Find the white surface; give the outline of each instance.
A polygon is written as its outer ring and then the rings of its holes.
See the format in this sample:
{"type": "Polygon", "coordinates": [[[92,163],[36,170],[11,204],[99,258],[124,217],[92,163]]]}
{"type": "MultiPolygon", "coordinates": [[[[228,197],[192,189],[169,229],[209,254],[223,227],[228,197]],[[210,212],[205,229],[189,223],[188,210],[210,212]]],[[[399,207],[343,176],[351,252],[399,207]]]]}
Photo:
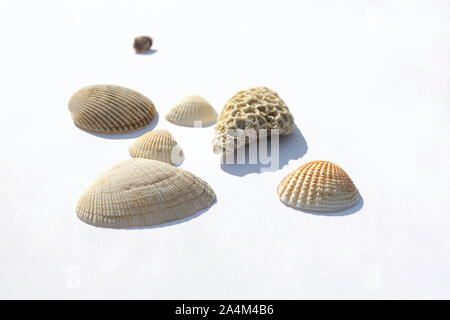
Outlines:
{"type": "Polygon", "coordinates": [[[0,63],[2,156],[0,162],[0,298],[382,298],[450,298],[449,204],[450,70],[450,7],[448,1],[228,1],[219,3],[211,1],[1,1],[0,6],[1,59],[0,63]],[[184,150],[187,158],[181,166],[209,182],[219,199],[209,211],[185,223],[145,230],[111,230],[92,227],[77,220],[74,210],[79,197],[98,175],[119,160],[129,158],[127,150],[133,139],[106,139],[81,131],[73,125],[66,105],[71,95],[82,86],[99,83],[118,84],[138,90],[154,101],[160,116],[156,128],[169,128],[184,150]],[[246,169],[222,168],[209,147],[214,128],[194,129],[173,126],[163,116],[183,96],[195,92],[210,101],[218,111],[236,91],[261,84],[277,91],[290,108],[307,145],[307,153],[299,135],[281,141],[282,154],[290,161],[277,171],[244,174],[246,169]],[[295,211],[281,204],[275,190],[284,176],[305,162],[319,159],[330,160],[342,166],[355,182],[364,199],[364,206],[354,214],[343,216],[319,216],[295,211]],[[135,35],[152,35],[156,52],[150,55],[135,55],[131,45],[135,35]]]}

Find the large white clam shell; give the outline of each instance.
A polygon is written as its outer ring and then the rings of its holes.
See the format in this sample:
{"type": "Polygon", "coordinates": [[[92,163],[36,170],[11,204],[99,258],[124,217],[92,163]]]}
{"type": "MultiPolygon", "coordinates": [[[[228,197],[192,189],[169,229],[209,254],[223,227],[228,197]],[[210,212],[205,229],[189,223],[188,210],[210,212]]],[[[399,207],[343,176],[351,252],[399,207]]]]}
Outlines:
{"type": "Polygon", "coordinates": [[[216,197],[214,192],[207,183],[189,172],[160,161],[137,158],[121,161],[105,172],[87,189],[78,202],[76,209],[77,215],[82,221],[96,226],[116,228],[125,228],[151,226],[182,219],[193,215],[203,209],[210,207],[215,201],[216,197]]]}

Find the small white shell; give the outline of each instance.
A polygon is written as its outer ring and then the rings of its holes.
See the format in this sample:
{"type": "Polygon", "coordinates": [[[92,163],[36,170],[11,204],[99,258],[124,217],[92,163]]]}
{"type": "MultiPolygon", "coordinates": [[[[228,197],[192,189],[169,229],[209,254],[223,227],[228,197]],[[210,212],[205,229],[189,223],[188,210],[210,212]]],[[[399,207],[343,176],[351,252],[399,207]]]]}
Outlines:
{"type": "Polygon", "coordinates": [[[294,208],[311,211],[326,212],[340,211],[351,207],[359,201],[360,195],[357,189],[352,181],[345,171],[338,166],[328,161],[312,161],[301,166],[284,178],[277,189],[277,193],[283,203],[294,208]]]}
{"type": "Polygon", "coordinates": [[[76,210],[78,216],[83,222],[97,226],[115,228],[125,228],[151,226],[182,219],[193,215],[203,209],[210,207],[216,200],[215,193],[207,183],[189,172],[160,161],[136,158],[119,162],[101,175],[86,191],[79,200],[76,210]]]}
{"type": "Polygon", "coordinates": [[[157,160],[176,165],[180,164],[183,160],[183,152],[181,148],[177,143],[169,131],[165,130],[153,130],[139,137],[129,148],[130,155],[135,158],[144,158],[157,160]]]}
{"type": "Polygon", "coordinates": [[[201,122],[201,126],[207,126],[216,122],[218,114],[213,108],[206,100],[199,96],[195,95],[190,95],[181,100],[176,106],[172,108],[170,112],[166,115],[166,119],[171,122],[177,125],[186,126],[194,126],[197,122],[201,122]]]}

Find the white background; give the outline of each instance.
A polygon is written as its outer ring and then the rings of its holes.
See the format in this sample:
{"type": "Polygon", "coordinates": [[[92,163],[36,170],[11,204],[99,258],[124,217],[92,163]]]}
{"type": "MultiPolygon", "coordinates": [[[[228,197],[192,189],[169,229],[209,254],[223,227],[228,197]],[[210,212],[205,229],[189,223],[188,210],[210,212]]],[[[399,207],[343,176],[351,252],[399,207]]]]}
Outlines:
{"type": "Polygon", "coordinates": [[[175,299],[200,298],[450,298],[450,172],[449,168],[450,106],[450,1],[129,1],[0,1],[0,115],[1,119],[0,198],[0,298],[126,298],[175,299]],[[99,174],[119,160],[130,158],[127,150],[134,138],[143,132],[116,137],[93,135],[74,127],[67,106],[70,96],[83,86],[100,83],[117,84],[137,90],[152,99],[160,115],[155,128],[168,128],[185,151],[186,159],[182,166],[207,181],[217,193],[218,202],[204,213],[186,222],[162,227],[134,230],[116,230],[92,227],[78,220],[74,211],[78,198],[99,174]],[[279,170],[261,173],[254,167],[222,166],[210,148],[214,127],[199,129],[178,127],[167,122],[163,116],[178,100],[191,93],[203,96],[219,111],[236,91],[262,85],[277,91],[292,111],[299,131],[280,140],[281,161],[279,170]],[[353,179],[365,200],[361,209],[351,214],[323,216],[296,211],[281,204],[275,191],[282,178],[308,160],[330,160],[341,166],[353,179]],[[131,44],[137,35],[153,36],[155,53],[136,56],[131,44]]]}

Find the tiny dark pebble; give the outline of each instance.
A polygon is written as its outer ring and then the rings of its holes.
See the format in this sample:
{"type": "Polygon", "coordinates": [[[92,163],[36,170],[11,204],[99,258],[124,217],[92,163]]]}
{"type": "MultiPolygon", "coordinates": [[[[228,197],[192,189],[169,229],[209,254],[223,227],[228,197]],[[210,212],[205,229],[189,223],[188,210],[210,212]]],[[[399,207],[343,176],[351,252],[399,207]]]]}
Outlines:
{"type": "Polygon", "coordinates": [[[152,38],[151,38],[147,36],[141,36],[136,38],[135,38],[133,46],[137,54],[138,53],[145,52],[150,50],[152,45],[152,38]]]}

